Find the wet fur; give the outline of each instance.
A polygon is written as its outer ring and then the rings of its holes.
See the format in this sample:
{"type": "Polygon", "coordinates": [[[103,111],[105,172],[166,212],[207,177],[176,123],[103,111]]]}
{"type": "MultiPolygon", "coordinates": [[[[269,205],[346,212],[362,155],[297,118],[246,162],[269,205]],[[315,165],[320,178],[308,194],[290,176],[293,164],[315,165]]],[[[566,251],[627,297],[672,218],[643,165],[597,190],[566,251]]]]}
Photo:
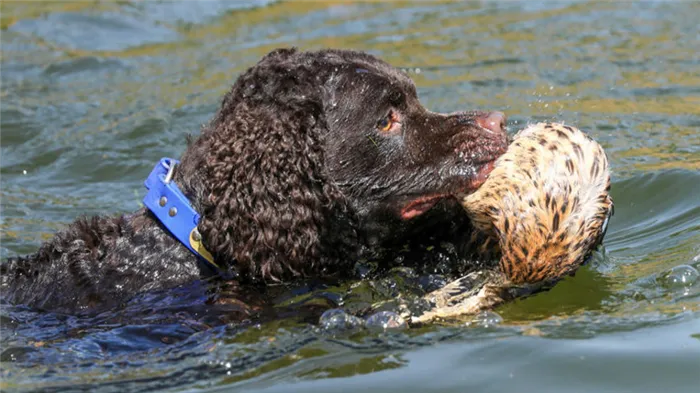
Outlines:
{"type": "MultiPolygon", "coordinates": [[[[466,219],[459,218],[458,206],[444,206],[408,222],[400,217],[403,208],[416,198],[473,190],[472,177],[484,163],[494,159],[506,149],[506,134],[487,132],[475,123],[481,112],[436,113],[425,110],[418,100],[413,83],[407,75],[375,57],[361,52],[334,50],[303,52],[292,49],[275,50],[239,76],[210,123],[189,143],[173,178],[202,217],[198,227],[205,245],[227,276],[256,291],[271,282],[296,280],[306,277],[342,277],[351,275],[354,263],[368,249],[393,249],[427,230],[439,240],[459,240],[470,229],[466,219]],[[379,133],[376,124],[392,110],[401,121],[399,132],[379,133]],[[455,221],[457,229],[445,227],[445,221],[455,221]]],[[[79,218],[32,254],[11,258],[2,262],[2,297],[10,302],[66,312],[115,306],[141,291],[169,288],[195,280],[217,276],[168,233],[149,211],[143,209],[125,216],[79,218]]]]}

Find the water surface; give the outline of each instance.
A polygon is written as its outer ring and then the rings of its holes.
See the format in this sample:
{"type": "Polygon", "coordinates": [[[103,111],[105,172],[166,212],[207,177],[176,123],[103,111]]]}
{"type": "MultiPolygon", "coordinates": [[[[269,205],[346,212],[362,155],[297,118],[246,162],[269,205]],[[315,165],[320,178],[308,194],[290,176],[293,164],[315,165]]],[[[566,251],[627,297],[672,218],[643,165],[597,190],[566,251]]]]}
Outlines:
{"type": "Polygon", "coordinates": [[[477,108],[507,111],[512,130],[542,119],[554,119],[581,127],[602,143],[611,160],[616,211],[603,249],[586,268],[551,291],[497,309],[504,321],[497,325],[434,326],[397,332],[330,333],[294,319],[259,325],[226,324],[229,308],[207,308],[191,288],[139,296],[119,310],[87,317],[41,313],[19,306],[3,305],[1,313],[1,390],[182,391],[293,391],[316,392],[373,390],[411,392],[440,391],[578,391],[693,392],[700,386],[700,155],[700,2],[611,2],[353,3],[307,2],[278,3],[264,0],[243,2],[2,2],[0,74],[2,257],[30,252],[78,215],[129,212],[141,207],[142,181],[160,156],[177,156],[184,150],[184,137],[208,120],[237,75],[274,47],[294,45],[304,49],[335,47],[363,49],[407,70],[416,82],[422,102],[430,109],[443,112],[477,108]]]}

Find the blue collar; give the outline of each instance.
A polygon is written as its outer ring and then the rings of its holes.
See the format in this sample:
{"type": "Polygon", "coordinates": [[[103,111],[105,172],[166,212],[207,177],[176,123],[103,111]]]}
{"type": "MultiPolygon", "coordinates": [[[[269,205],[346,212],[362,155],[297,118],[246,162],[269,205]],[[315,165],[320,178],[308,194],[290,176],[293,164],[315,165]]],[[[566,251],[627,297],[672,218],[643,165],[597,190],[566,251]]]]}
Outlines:
{"type": "Polygon", "coordinates": [[[197,228],[200,217],[188,200],[172,180],[175,167],[180,161],[169,158],[162,158],[152,171],[144,183],[148,191],[143,200],[144,204],[173,235],[194,254],[219,270],[211,254],[206,250],[201,241],[201,236],[197,228]]]}

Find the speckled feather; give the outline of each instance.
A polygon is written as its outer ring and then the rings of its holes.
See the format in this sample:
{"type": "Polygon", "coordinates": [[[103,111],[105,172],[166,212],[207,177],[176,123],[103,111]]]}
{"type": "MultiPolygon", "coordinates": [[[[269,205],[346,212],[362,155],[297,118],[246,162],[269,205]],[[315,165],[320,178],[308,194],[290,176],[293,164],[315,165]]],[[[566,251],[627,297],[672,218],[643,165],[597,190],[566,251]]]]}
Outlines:
{"type": "Polygon", "coordinates": [[[576,271],[590,253],[602,240],[613,205],[610,195],[610,177],[607,157],[601,146],[581,131],[572,127],[554,123],[537,123],[519,132],[505,154],[498,159],[488,179],[481,188],[463,199],[463,205],[469,215],[481,229],[496,236],[502,252],[500,263],[503,272],[513,284],[538,283],[544,281],[555,281],[576,271]]]}

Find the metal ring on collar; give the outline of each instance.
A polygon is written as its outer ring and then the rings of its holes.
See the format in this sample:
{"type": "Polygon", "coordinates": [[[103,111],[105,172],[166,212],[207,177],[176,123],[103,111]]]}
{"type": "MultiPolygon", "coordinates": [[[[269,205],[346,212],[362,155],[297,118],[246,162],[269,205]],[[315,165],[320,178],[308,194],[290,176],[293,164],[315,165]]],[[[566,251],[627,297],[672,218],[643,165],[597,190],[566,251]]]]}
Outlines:
{"type": "Polygon", "coordinates": [[[174,174],[174,170],[176,165],[176,163],[172,161],[168,161],[168,164],[164,163],[163,164],[168,170],[168,171],[165,177],[164,182],[166,184],[170,183],[174,174]]]}

